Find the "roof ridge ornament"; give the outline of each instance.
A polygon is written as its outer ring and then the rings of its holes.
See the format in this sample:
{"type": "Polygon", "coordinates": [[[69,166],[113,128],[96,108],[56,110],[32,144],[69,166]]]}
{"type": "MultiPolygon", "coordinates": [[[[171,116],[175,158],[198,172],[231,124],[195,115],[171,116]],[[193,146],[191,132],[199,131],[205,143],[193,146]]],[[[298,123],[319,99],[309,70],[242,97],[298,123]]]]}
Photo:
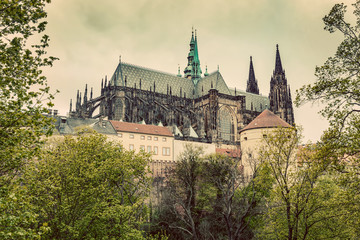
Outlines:
{"type": "Polygon", "coordinates": [[[207,67],[207,64],[206,66],[206,70],[204,74],[205,77],[209,75],[207,67]]]}
{"type": "Polygon", "coordinates": [[[180,64],[178,64],[178,72],[177,76],[179,77],[183,77],[182,76],[180,72],[180,64]]]}

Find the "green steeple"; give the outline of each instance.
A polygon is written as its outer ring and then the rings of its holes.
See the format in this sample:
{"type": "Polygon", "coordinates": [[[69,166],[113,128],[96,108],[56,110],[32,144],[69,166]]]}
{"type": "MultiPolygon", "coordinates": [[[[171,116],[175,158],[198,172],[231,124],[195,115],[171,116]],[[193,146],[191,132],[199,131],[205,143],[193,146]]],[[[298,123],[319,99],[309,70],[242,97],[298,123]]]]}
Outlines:
{"type": "Polygon", "coordinates": [[[188,64],[184,71],[184,74],[185,78],[189,78],[193,80],[195,86],[201,77],[202,72],[200,66],[200,62],[198,53],[197,38],[196,29],[195,31],[195,39],[194,36],[194,31],[192,31],[192,35],[190,43],[190,50],[188,56],[188,64]]]}

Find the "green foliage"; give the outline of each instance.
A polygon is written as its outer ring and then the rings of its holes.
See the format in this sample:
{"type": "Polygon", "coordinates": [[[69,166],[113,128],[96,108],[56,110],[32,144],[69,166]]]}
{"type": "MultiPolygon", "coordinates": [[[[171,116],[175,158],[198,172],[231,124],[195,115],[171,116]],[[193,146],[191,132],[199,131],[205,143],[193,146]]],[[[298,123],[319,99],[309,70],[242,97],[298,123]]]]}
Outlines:
{"type": "Polygon", "coordinates": [[[0,239],[40,239],[43,234],[49,230],[46,223],[42,225],[39,225],[37,219],[37,215],[33,206],[30,202],[30,200],[27,195],[27,191],[26,187],[16,185],[11,189],[2,188],[0,203],[1,214],[0,217],[0,239]]]}
{"type": "Polygon", "coordinates": [[[169,184],[163,189],[163,197],[160,202],[161,208],[158,208],[156,221],[169,234],[171,239],[250,239],[254,236],[251,227],[255,227],[259,220],[258,216],[263,197],[270,192],[268,191],[272,184],[266,181],[269,179],[268,172],[265,168],[258,168],[252,178],[245,181],[239,159],[234,159],[221,155],[212,155],[201,157],[201,149],[189,145],[178,161],[169,177],[169,184]]]}
{"type": "Polygon", "coordinates": [[[319,101],[327,105],[321,112],[323,116],[330,120],[331,126],[343,126],[347,124],[347,120],[351,121],[348,116],[359,114],[360,96],[360,88],[359,90],[360,80],[359,70],[360,64],[360,42],[359,38],[360,30],[359,26],[360,20],[360,1],[357,0],[353,7],[355,7],[354,14],[357,20],[357,26],[352,26],[345,21],[346,6],[343,4],[336,4],[332,9],[328,15],[323,18],[325,25],[325,29],[331,33],[337,31],[341,32],[344,36],[344,40],[339,46],[334,56],[329,58],[322,67],[316,67],[315,74],[318,80],[313,84],[304,86],[297,92],[296,103],[299,105],[307,101],[319,101]]]}
{"type": "Polygon", "coordinates": [[[83,131],[76,137],[67,137],[62,141],[47,147],[38,158],[29,164],[23,177],[23,183],[28,189],[28,193],[38,214],[39,225],[47,224],[50,230],[41,238],[46,239],[144,239],[143,234],[140,230],[140,225],[147,216],[147,208],[144,201],[148,195],[150,181],[148,167],[150,156],[143,152],[136,154],[124,150],[120,145],[107,141],[105,137],[99,134],[93,134],[83,131]]]}
{"type": "Polygon", "coordinates": [[[46,56],[46,49],[49,39],[45,34],[39,41],[38,34],[44,31],[46,24],[44,20],[47,14],[44,10],[45,4],[50,3],[50,0],[40,0],[36,1],[30,0],[2,0],[0,4],[0,214],[0,239],[39,239],[47,229],[46,225],[38,225],[37,220],[37,215],[27,195],[27,191],[14,177],[20,174],[27,161],[39,153],[42,143],[40,136],[51,134],[51,121],[43,115],[46,111],[42,101],[48,101],[47,106],[52,106],[51,101],[53,97],[49,92],[46,79],[42,74],[42,67],[51,66],[55,58],[46,56]],[[30,42],[34,44],[31,47],[30,42]]]}
{"type": "Polygon", "coordinates": [[[275,183],[272,187],[270,194],[266,199],[267,203],[267,207],[264,213],[264,224],[262,229],[258,229],[257,233],[257,237],[263,239],[342,239],[349,237],[347,230],[348,226],[338,219],[343,218],[347,215],[338,204],[343,192],[335,183],[332,176],[327,171],[327,166],[321,158],[316,149],[311,146],[306,146],[298,149],[300,133],[294,129],[279,128],[269,135],[264,140],[264,147],[261,151],[259,156],[265,164],[269,166],[271,174],[275,178],[275,183]],[[333,211],[335,207],[338,211],[333,211]]]}
{"type": "Polygon", "coordinates": [[[345,19],[347,7],[343,4],[336,4],[332,9],[328,15],[323,18],[325,25],[325,29],[331,33],[340,32],[343,36],[343,40],[338,47],[334,56],[328,58],[324,65],[316,68],[315,74],[318,80],[314,83],[303,87],[297,92],[296,103],[299,105],[305,102],[321,101],[325,106],[321,113],[330,123],[330,128],[324,132],[321,140],[317,145],[317,150],[323,163],[332,166],[337,179],[336,184],[340,185],[345,197],[341,196],[339,200],[343,206],[347,206],[347,216],[352,216],[345,220],[348,224],[348,228],[353,230],[352,235],[353,238],[359,238],[360,234],[358,226],[360,225],[358,213],[360,208],[360,203],[358,197],[360,190],[360,160],[359,156],[360,142],[360,74],[360,1],[356,0],[353,5],[354,9],[353,14],[356,20],[355,24],[348,23],[345,19]]]}
{"type": "Polygon", "coordinates": [[[51,133],[51,121],[42,115],[47,111],[41,102],[48,101],[48,106],[52,105],[50,101],[53,97],[49,92],[46,79],[42,74],[42,67],[51,66],[55,58],[46,56],[45,50],[48,45],[49,38],[45,35],[41,38],[40,42],[31,46],[29,42],[37,42],[35,34],[39,34],[45,30],[46,23],[44,20],[46,13],[44,10],[45,3],[50,3],[50,0],[38,0],[40,1],[26,0],[21,1],[15,0],[0,1],[0,187],[6,185],[23,165],[26,161],[37,153],[41,145],[40,135],[51,133]]]}

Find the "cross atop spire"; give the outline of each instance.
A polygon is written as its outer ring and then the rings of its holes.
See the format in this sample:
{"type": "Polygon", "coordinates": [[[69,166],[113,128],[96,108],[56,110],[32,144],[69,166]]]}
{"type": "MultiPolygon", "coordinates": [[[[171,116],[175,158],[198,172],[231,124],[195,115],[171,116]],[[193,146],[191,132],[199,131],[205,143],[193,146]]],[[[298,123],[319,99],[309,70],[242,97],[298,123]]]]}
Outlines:
{"type": "Polygon", "coordinates": [[[252,56],[250,56],[250,60],[249,77],[247,83],[247,87],[246,92],[254,93],[255,94],[259,94],[259,90],[256,78],[255,77],[254,69],[253,67],[252,56]]]}

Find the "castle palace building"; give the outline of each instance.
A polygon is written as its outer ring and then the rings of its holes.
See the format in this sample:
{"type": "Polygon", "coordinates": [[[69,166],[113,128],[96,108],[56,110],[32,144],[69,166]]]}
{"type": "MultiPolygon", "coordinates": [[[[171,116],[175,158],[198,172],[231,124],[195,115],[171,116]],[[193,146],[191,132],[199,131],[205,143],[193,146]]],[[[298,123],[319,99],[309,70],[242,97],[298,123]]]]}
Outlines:
{"type": "Polygon", "coordinates": [[[189,54],[187,58],[188,62],[182,77],[179,67],[177,75],[162,72],[126,63],[120,61],[114,73],[110,79],[105,78],[101,83],[101,95],[94,98],[92,88],[88,99],[88,90],[86,85],[83,98],[78,90],[75,109],[72,109],[72,100],[70,104],[70,117],[81,118],[105,118],[112,120],[137,123],[142,122],[149,124],[158,124],[171,127],[175,137],[200,141],[235,145],[239,143],[239,132],[265,109],[269,109],[292,126],[294,122],[293,109],[290,90],[281,61],[278,45],[276,49],[275,69],[271,78],[269,97],[259,95],[259,90],[251,57],[246,91],[241,91],[229,88],[223,78],[219,70],[209,74],[206,67],[204,75],[202,73],[198,51],[197,34],[193,32],[191,37],[189,54]]]}

